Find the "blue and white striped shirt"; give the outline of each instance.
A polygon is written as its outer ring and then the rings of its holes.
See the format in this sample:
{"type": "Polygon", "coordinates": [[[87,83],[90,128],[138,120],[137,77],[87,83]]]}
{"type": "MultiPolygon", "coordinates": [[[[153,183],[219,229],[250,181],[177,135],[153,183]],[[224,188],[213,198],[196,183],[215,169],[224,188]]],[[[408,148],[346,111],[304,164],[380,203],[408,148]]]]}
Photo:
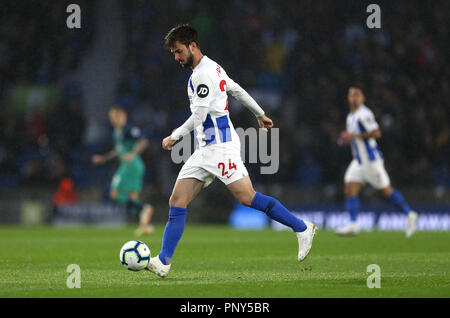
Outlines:
{"type": "MultiPolygon", "coordinates": [[[[370,132],[380,128],[375,119],[373,112],[365,105],[361,105],[355,112],[348,114],[346,123],[347,131],[353,134],[358,134],[370,132]]],[[[375,138],[369,138],[365,139],[361,138],[355,138],[351,143],[352,152],[354,159],[358,161],[359,164],[364,164],[384,159],[379,149],[375,138]]]]}

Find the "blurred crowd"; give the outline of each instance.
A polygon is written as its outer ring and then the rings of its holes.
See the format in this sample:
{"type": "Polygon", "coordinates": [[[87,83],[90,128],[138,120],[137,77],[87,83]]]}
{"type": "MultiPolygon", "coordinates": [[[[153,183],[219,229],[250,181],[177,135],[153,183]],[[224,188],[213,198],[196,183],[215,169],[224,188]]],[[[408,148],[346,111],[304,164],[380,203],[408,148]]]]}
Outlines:
{"type": "MultiPolygon", "coordinates": [[[[383,133],[380,146],[393,182],[398,185],[450,185],[449,159],[450,155],[449,129],[450,117],[448,103],[450,99],[449,22],[450,3],[445,1],[410,1],[404,5],[398,2],[378,1],[381,7],[381,29],[369,29],[366,25],[366,6],[365,2],[315,1],[204,1],[194,0],[158,1],[130,0],[121,2],[126,31],[126,51],[123,59],[121,77],[117,90],[117,103],[128,110],[132,122],[146,129],[151,142],[158,147],[161,140],[189,116],[186,86],[191,70],[181,70],[171,54],[163,48],[163,37],[177,22],[190,22],[199,32],[201,49],[211,58],[221,64],[229,76],[250,92],[280,129],[280,171],[270,178],[271,182],[306,187],[341,184],[344,172],[351,158],[350,148],[337,146],[338,135],[344,128],[348,109],[346,98],[348,87],[354,84],[361,86],[365,92],[367,106],[373,110],[383,133]]],[[[83,148],[84,119],[79,87],[72,76],[92,40],[92,22],[96,13],[92,7],[83,32],[70,33],[59,25],[66,16],[63,2],[40,5],[41,15],[34,8],[25,15],[26,6],[11,2],[3,12],[0,21],[0,87],[1,91],[0,134],[0,179],[7,175],[18,185],[34,181],[53,180],[72,174],[73,152],[83,148]],[[39,105],[25,115],[6,92],[25,83],[37,83],[59,88],[61,93],[57,104],[39,105]],[[41,19],[44,14],[50,19],[41,19]]],[[[245,128],[257,125],[253,115],[235,101],[230,102],[230,114],[235,127],[245,128]]],[[[249,172],[257,182],[267,182],[267,176],[259,175],[259,164],[248,164],[249,172]]],[[[152,157],[148,169],[155,169],[158,158],[152,157]]],[[[90,1],[77,1],[83,7],[94,6],[90,1]]],[[[171,165],[172,173],[176,174],[180,166],[171,165]]],[[[157,179],[147,178],[150,184],[158,183],[157,179]]]]}
{"type": "Polygon", "coordinates": [[[83,17],[83,31],[74,32],[66,27],[66,7],[72,1],[1,1],[0,20],[0,162],[0,186],[41,185],[49,182],[56,184],[63,177],[71,173],[70,168],[72,152],[83,145],[83,138],[85,130],[85,119],[83,115],[82,94],[76,75],[76,71],[92,40],[92,29],[91,20],[94,7],[92,1],[77,1],[85,10],[83,17]]]}

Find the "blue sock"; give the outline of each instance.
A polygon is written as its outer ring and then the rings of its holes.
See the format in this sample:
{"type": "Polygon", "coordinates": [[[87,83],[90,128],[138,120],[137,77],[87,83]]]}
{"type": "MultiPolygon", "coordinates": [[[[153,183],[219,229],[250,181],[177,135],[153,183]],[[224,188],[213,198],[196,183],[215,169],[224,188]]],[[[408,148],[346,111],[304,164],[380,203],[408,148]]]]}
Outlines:
{"type": "Polygon", "coordinates": [[[391,202],[396,206],[402,210],[405,214],[408,214],[410,212],[410,208],[409,206],[404,199],[404,198],[400,192],[394,189],[390,197],[388,198],[390,202],[391,202]]]}
{"type": "Polygon", "coordinates": [[[269,196],[264,195],[258,192],[257,192],[252,201],[251,207],[260,211],[264,212],[273,219],[287,226],[292,228],[294,232],[301,232],[305,231],[307,227],[303,221],[294,215],[287,209],[277,200],[269,196]]]}
{"type": "Polygon", "coordinates": [[[350,197],[346,198],[346,208],[347,210],[350,214],[350,219],[352,222],[356,222],[358,216],[359,210],[359,199],[356,195],[356,197],[350,197]]]}
{"type": "Polygon", "coordinates": [[[169,219],[166,225],[165,230],[163,237],[162,247],[159,256],[159,258],[164,265],[170,264],[177,245],[183,233],[185,225],[187,210],[186,208],[182,208],[170,206],[169,215],[169,219]]]}

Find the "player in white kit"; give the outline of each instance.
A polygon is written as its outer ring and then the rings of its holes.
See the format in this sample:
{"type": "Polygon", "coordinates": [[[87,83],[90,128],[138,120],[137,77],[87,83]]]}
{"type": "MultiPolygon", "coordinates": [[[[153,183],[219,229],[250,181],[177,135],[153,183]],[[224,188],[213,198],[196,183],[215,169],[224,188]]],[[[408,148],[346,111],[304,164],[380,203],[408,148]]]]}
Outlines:
{"type": "Polygon", "coordinates": [[[359,233],[357,222],[357,217],[359,210],[359,202],[358,195],[365,183],[369,183],[373,187],[378,190],[381,195],[399,208],[407,215],[406,237],[410,237],[415,233],[418,216],[417,212],[411,210],[406,202],[400,192],[392,188],[390,183],[390,179],[385,169],[384,164],[383,156],[377,145],[376,139],[381,138],[381,132],[372,112],[364,103],[365,99],[363,92],[359,87],[350,87],[348,94],[348,101],[350,108],[350,112],[347,117],[346,127],[346,131],[342,132],[339,141],[351,145],[353,159],[348,167],[344,177],[346,202],[346,208],[350,214],[350,223],[342,228],[338,228],[336,233],[342,235],[355,235],[359,233]]]}
{"type": "Polygon", "coordinates": [[[297,236],[299,245],[298,260],[302,261],[309,253],[316,228],[314,224],[297,218],[281,204],[278,200],[255,191],[240,155],[240,142],[229,116],[228,107],[228,93],[243,103],[256,117],[260,127],[266,130],[273,126],[272,120],[266,116],[261,108],[249,94],[230,78],[222,67],[201,52],[196,30],[189,25],[183,24],[171,29],[165,39],[165,45],[174,55],[175,60],[183,67],[190,67],[193,71],[187,85],[187,90],[192,114],[183,125],[176,129],[162,141],[163,150],[171,150],[173,145],[184,136],[194,131],[196,150],[183,166],[179,174],[169,201],[169,220],[166,225],[160,254],[150,260],[147,269],[162,277],[168,276],[173,254],[184,230],[187,207],[202,189],[210,184],[215,177],[222,181],[241,204],[252,207],[265,213],[273,219],[292,228],[297,236]]]}

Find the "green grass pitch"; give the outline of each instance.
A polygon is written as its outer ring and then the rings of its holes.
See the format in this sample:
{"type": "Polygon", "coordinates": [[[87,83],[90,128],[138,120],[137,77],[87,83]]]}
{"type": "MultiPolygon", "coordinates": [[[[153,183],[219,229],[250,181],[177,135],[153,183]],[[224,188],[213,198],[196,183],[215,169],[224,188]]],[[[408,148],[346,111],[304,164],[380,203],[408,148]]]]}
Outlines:
{"type": "Polygon", "coordinates": [[[158,224],[155,233],[152,237],[136,238],[131,227],[117,229],[95,228],[48,228],[0,227],[0,297],[236,297],[450,297],[450,232],[419,232],[409,240],[400,232],[362,232],[359,237],[342,238],[329,231],[318,231],[310,255],[302,264],[297,261],[297,241],[294,234],[286,231],[278,232],[272,230],[256,231],[237,231],[224,226],[204,226],[188,224],[177,250],[169,277],[162,279],[147,271],[133,272],[127,270],[119,263],[119,250],[124,242],[134,239],[140,239],[147,243],[154,256],[159,252],[164,226],[158,224]],[[69,274],[66,270],[69,264],[78,264],[81,269],[81,289],[67,289],[66,281],[69,274]],[[365,271],[369,264],[378,264],[381,269],[381,289],[369,289],[365,283],[370,274],[365,271]]]}

